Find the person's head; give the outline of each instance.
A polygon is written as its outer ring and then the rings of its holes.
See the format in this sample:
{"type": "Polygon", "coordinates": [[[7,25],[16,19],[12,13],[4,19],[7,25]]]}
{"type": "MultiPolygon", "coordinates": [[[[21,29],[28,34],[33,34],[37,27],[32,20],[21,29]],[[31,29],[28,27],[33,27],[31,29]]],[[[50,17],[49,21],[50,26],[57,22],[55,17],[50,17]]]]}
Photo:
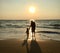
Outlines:
{"type": "Polygon", "coordinates": [[[35,22],[34,19],[29,20],[32,22],[35,22]]]}
{"type": "Polygon", "coordinates": [[[28,26],[27,29],[28,30],[29,30],[28,26]]]}
{"type": "Polygon", "coordinates": [[[36,21],[32,20],[31,19],[31,23],[34,23],[36,21]]]}
{"type": "Polygon", "coordinates": [[[33,23],[33,21],[30,22],[33,23]]]}

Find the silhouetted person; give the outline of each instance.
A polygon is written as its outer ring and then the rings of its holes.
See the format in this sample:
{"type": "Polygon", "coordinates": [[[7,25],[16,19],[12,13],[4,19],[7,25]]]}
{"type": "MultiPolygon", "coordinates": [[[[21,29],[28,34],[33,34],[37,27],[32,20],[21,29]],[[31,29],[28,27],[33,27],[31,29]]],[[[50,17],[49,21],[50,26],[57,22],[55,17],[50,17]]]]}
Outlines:
{"type": "Polygon", "coordinates": [[[27,38],[23,41],[22,46],[26,45],[24,46],[26,46],[27,53],[29,53],[28,43],[27,39],[28,41],[29,35],[29,28],[26,28],[26,32],[27,38]]]}
{"type": "Polygon", "coordinates": [[[30,25],[32,33],[32,38],[35,37],[35,33],[36,25],[34,21],[31,21],[31,25],[30,25]]]}
{"type": "Polygon", "coordinates": [[[26,31],[27,37],[27,41],[29,37],[29,28],[27,28],[26,31]]]}

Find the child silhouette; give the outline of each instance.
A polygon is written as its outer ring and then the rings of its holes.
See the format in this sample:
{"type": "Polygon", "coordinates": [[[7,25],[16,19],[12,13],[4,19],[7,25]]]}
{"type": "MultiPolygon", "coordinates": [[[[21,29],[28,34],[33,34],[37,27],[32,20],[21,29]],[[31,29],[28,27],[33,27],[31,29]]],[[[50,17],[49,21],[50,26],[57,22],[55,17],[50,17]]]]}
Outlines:
{"type": "Polygon", "coordinates": [[[27,37],[27,41],[29,37],[29,28],[27,28],[26,31],[27,37]]]}

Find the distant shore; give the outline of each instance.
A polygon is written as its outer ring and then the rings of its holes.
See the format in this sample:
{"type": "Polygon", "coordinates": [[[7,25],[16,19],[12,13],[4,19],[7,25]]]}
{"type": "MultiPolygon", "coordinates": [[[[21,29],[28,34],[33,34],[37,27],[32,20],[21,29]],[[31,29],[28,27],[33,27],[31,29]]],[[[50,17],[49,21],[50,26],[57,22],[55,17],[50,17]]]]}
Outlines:
{"type": "Polygon", "coordinates": [[[40,53],[60,53],[60,41],[46,40],[39,40],[41,41],[33,40],[28,40],[28,43],[27,40],[23,40],[15,39],[8,39],[6,40],[0,40],[0,53],[34,53],[32,52],[37,53],[35,52],[40,53]]]}

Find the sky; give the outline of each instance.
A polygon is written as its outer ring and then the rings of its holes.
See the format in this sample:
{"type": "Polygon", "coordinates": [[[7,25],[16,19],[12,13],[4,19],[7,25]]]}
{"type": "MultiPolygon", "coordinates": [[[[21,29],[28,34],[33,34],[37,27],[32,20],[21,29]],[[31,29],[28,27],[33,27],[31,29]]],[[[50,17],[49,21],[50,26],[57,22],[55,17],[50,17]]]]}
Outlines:
{"type": "Polygon", "coordinates": [[[60,0],[0,0],[0,19],[60,19],[60,0]],[[29,9],[32,5],[35,9],[35,13],[31,13],[30,14],[29,9]]]}

